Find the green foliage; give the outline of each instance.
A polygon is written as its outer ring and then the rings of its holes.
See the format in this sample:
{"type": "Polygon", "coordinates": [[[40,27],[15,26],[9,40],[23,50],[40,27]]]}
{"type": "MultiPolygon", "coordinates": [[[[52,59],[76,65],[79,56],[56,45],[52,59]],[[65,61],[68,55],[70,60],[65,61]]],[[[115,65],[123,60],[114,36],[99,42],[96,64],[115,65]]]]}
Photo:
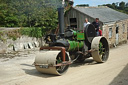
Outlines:
{"type": "Polygon", "coordinates": [[[14,14],[10,11],[12,10],[9,10],[8,6],[5,2],[1,2],[3,3],[0,3],[0,26],[2,27],[6,27],[4,26],[9,27],[13,27],[18,25],[18,21],[15,15],[12,15],[14,14]]]}
{"type": "Polygon", "coordinates": [[[20,31],[21,35],[26,35],[30,37],[42,38],[40,37],[44,36],[42,34],[42,28],[40,27],[34,27],[28,28],[29,27],[25,28],[21,28],[20,31]]]}
{"type": "MultiPolygon", "coordinates": [[[[48,32],[52,30],[56,29],[56,28],[58,24],[58,18],[57,7],[60,6],[62,0],[0,0],[0,27],[25,27],[19,30],[20,33],[14,32],[9,32],[8,35],[10,39],[16,40],[19,36],[20,38],[20,34],[25,35],[27,35],[31,37],[35,37],[39,38],[46,34],[48,32]]],[[[2,39],[1,35],[0,38],[2,39]]]]}
{"type": "Polygon", "coordinates": [[[0,0],[0,27],[19,27],[17,26],[24,27],[41,27],[49,29],[47,30],[51,29],[55,29],[57,25],[58,20],[56,19],[58,18],[57,11],[57,7],[60,6],[61,0],[0,0]]]}
{"type": "Polygon", "coordinates": [[[84,7],[89,7],[89,4],[79,4],[81,5],[77,5],[75,6],[84,7]]]}
{"type": "Polygon", "coordinates": [[[12,15],[14,14],[10,14],[6,17],[5,18],[5,22],[6,22],[5,26],[8,27],[14,27],[18,26],[18,19],[14,16],[12,15]]]}
{"type": "Polygon", "coordinates": [[[123,2],[120,2],[119,7],[119,9],[123,10],[125,7],[125,2],[121,1],[123,2]]]}
{"type": "Polygon", "coordinates": [[[106,4],[102,6],[107,6],[111,8],[120,12],[122,12],[128,14],[128,5],[127,7],[128,3],[126,3],[122,1],[123,2],[118,3],[106,4]]]}

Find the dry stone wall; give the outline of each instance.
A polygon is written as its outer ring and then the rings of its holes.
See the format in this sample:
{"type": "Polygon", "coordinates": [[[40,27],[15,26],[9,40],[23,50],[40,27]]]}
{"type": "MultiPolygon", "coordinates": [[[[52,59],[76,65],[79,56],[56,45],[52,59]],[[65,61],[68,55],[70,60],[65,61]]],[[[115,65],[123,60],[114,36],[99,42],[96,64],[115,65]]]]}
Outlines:
{"type": "MultiPolygon", "coordinates": [[[[2,39],[0,39],[0,53],[7,53],[17,51],[31,50],[32,49],[37,48],[44,44],[44,43],[43,39],[39,39],[35,38],[22,35],[19,36],[21,37],[19,37],[15,40],[11,39],[7,36],[5,36],[7,35],[3,33],[2,36],[1,34],[2,39]]],[[[3,29],[6,30],[4,31],[15,30],[14,28],[12,29],[11,29],[7,28],[9,29],[3,29]]],[[[4,30],[0,28],[0,31],[4,30]]],[[[16,30],[17,28],[18,29],[17,27],[16,30]]]]}
{"type": "Polygon", "coordinates": [[[26,37],[28,36],[23,36],[14,41],[11,39],[7,39],[7,41],[5,42],[0,41],[0,45],[1,49],[0,47],[0,53],[5,53],[13,51],[22,51],[28,49],[32,49],[38,47],[39,47],[39,43],[36,38],[26,37]]]}

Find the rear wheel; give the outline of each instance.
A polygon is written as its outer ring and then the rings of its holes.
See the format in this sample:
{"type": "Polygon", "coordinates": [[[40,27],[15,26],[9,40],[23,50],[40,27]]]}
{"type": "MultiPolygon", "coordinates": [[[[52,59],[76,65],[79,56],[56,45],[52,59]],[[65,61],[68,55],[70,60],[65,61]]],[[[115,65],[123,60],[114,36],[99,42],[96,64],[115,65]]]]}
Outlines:
{"type": "Polygon", "coordinates": [[[92,55],[93,59],[97,62],[102,63],[107,61],[109,56],[109,46],[106,38],[101,36],[97,37],[95,37],[92,42],[91,47],[91,49],[95,49],[94,50],[92,53],[92,55]]]}

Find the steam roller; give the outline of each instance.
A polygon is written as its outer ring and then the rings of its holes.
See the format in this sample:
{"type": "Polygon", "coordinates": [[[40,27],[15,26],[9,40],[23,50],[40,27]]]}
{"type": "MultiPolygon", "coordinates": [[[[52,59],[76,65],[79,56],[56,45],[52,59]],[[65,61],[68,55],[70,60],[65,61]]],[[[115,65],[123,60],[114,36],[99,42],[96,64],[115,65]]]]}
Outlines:
{"type": "Polygon", "coordinates": [[[48,46],[40,48],[40,51],[35,59],[35,60],[34,64],[36,68],[39,72],[44,73],[58,75],[63,75],[68,69],[70,64],[77,62],[84,62],[84,60],[88,58],[93,57],[94,61],[98,62],[99,63],[103,63],[107,61],[109,54],[109,46],[106,38],[102,36],[96,36],[96,34],[94,26],[92,24],[88,24],[90,25],[87,25],[84,31],[76,31],[71,29],[67,29],[62,37],[62,34],[61,37],[53,34],[50,34],[45,37],[46,43],[48,43],[48,46]]]}
{"type": "Polygon", "coordinates": [[[89,24],[82,30],[73,29],[73,28],[69,26],[64,32],[64,9],[65,8],[61,7],[59,9],[58,7],[59,25],[59,34],[52,34],[52,33],[45,36],[45,40],[48,45],[49,46],[44,46],[40,48],[40,51],[36,57],[34,63],[35,67],[38,71],[42,73],[58,75],[62,75],[67,72],[68,68],[69,68],[70,64],[74,63],[79,62],[81,63],[85,61],[85,59],[92,57],[94,61],[98,62],[99,63],[103,63],[107,61],[109,56],[109,47],[108,42],[106,38],[102,36],[97,36],[96,34],[95,27],[91,24],[89,24]]]}

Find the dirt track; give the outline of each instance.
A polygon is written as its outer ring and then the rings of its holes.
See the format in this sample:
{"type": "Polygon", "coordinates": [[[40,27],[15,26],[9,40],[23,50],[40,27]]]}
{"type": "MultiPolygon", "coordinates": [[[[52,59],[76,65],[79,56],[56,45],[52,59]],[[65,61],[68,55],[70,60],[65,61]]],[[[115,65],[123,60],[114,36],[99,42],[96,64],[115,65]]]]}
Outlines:
{"type": "Polygon", "coordinates": [[[88,59],[83,63],[81,64],[79,63],[71,65],[69,69],[65,75],[61,76],[57,76],[42,74],[36,71],[36,70],[32,64],[36,55],[35,52],[31,52],[30,54],[21,56],[22,57],[16,57],[12,59],[0,59],[0,85],[128,85],[128,44],[123,44],[125,45],[119,46],[116,48],[111,49],[110,52],[109,60],[105,63],[101,64],[96,64],[98,63],[94,62],[92,58],[88,59]],[[25,57],[26,56],[28,57],[25,57]]]}

